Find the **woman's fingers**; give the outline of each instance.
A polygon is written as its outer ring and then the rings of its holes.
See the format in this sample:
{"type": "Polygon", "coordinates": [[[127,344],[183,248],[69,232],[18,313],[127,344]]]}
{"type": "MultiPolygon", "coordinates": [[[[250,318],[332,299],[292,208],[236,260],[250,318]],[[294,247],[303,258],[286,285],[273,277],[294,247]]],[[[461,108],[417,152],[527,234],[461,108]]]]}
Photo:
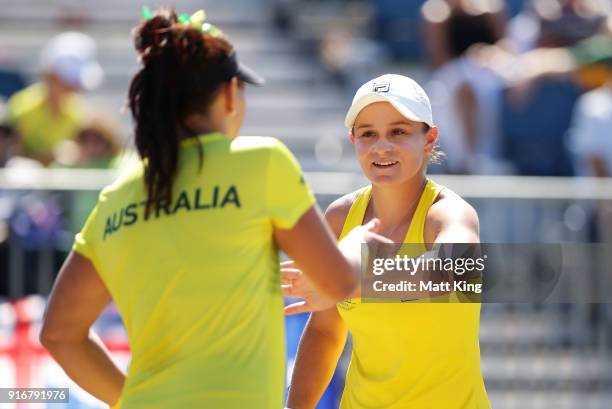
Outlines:
{"type": "Polygon", "coordinates": [[[291,297],[296,297],[296,295],[294,293],[294,287],[290,284],[282,284],[281,287],[282,292],[284,296],[291,297]]]}
{"type": "Polygon", "coordinates": [[[284,311],[286,316],[289,316],[313,311],[312,310],[308,302],[306,301],[301,301],[285,306],[284,311]]]}
{"type": "Polygon", "coordinates": [[[373,232],[371,232],[367,234],[366,238],[366,242],[370,243],[371,242],[375,242],[385,244],[389,244],[393,243],[393,241],[386,237],[373,232]]]}
{"type": "Polygon", "coordinates": [[[294,297],[304,298],[309,289],[309,286],[301,270],[294,268],[281,268],[281,287],[282,291],[285,296],[294,297]]]}
{"type": "Polygon", "coordinates": [[[368,243],[383,243],[387,244],[392,242],[390,239],[377,233],[380,227],[380,219],[374,218],[364,225],[354,228],[349,235],[350,236],[352,235],[354,239],[358,239],[356,241],[368,243]]]}
{"type": "Polygon", "coordinates": [[[380,220],[377,218],[372,218],[369,222],[362,226],[368,231],[371,232],[377,232],[380,227],[380,220]]]}
{"type": "Polygon", "coordinates": [[[281,282],[284,284],[294,284],[295,281],[303,278],[303,274],[300,269],[288,268],[281,268],[280,273],[281,271],[281,282]]]}
{"type": "Polygon", "coordinates": [[[293,260],[288,260],[280,263],[281,268],[298,268],[293,260]]]}

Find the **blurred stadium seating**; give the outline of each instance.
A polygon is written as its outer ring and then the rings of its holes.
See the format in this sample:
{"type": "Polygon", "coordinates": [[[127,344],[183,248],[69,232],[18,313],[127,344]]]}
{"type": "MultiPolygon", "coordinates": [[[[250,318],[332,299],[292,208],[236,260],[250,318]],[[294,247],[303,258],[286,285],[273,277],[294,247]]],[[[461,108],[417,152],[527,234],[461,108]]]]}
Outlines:
{"type": "MultiPolygon", "coordinates": [[[[337,14],[347,2],[335,1],[322,8],[320,2],[290,2],[296,24],[291,31],[279,31],[272,24],[278,2],[271,0],[237,0],[211,1],[176,0],[172,2],[180,12],[205,8],[209,15],[233,40],[243,60],[268,79],[266,87],[247,89],[249,107],[243,135],[271,135],[281,138],[299,158],[323,208],[336,197],[364,184],[343,127],[343,116],[352,94],[338,84],[317,59],[314,44],[321,40],[321,27],[340,22],[344,16],[337,14]]],[[[484,377],[494,409],[526,408],[605,409],[612,407],[612,313],[608,304],[563,305],[524,305],[484,304],[482,308],[480,344],[484,377]]],[[[71,384],[39,346],[36,334],[44,306],[44,297],[74,232],[60,228],[39,246],[28,249],[11,234],[8,219],[19,200],[38,197],[57,198],[60,208],[71,191],[96,190],[112,179],[113,174],[98,171],[58,174],[20,175],[0,170],[0,229],[0,287],[8,298],[0,301],[0,387],[70,385],[74,399],[65,408],[92,408],[104,406],[71,384]]],[[[32,80],[38,73],[37,56],[46,39],[67,28],[84,31],[96,39],[105,76],[104,86],[87,97],[104,101],[118,110],[123,106],[129,80],[137,65],[129,31],[139,17],[141,0],[74,1],[0,0],[0,66],[16,67],[32,80]]],[[[585,184],[575,179],[456,177],[441,176],[435,179],[464,195],[478,209],[484,242],[588,242],[593,239],[592,208],[600,203],[612,203],[611,185],[585,184]]],[[[129,349],[116,312],[110,306],[96,326],[123,366],[129,361],[129,349]]],[[[347,360],[340,364],[336,376],[319,408],[336,408],[347,360]]],[[[287,320],[289,355],[293,354],[305,317],[297,317],[287,320]]],[[[397,48],[417,59],[421,54],[420,44],[413,39],[397,48]]],[[[415,78],[426,76],[424,65],[411,62],[415,78]]],[[[519,11],[521,1],[509,2],[512,13],[519,11]]],[[[406,18],[416,19],[420,0],[406,18]]],[[[123,128],[129,130],[129,117],[122,116],[123,128]]],[[[397,65],[387,64],[375,70],[392,70],[397,65]]],[[[388,4],[377,2],[389,14],[388,4]]],[[[18,407],[0,403],[0,409],[18,407]]],[[[155,8],[157,1],[147,4],[155,8]]]]}

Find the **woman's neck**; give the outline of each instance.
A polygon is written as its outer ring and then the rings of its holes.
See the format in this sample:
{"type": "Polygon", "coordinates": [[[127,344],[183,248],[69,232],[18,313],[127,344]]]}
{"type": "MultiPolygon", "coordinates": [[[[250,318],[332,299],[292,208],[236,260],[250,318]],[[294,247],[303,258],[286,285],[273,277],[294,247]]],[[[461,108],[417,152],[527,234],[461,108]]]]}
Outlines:
{"type": "Polygon", "coordinates": [[[380,219],[382,230],[405,223],[410,218],[416,208],[426,182],[426,176],[420,173],[407,182],[397,185],[372,185],[371,206],[372,216],[380,219]]]}
{"type": "Polygon", "coordinates": [[[205,126],[194,129],[188,129],[184,126],[178,128],[178,134],[179,140],[190,139],[198,136],[207,134],[212,133],[221,133],[225,134],[224,129],[220,129],[218,128],[205,126]]]}

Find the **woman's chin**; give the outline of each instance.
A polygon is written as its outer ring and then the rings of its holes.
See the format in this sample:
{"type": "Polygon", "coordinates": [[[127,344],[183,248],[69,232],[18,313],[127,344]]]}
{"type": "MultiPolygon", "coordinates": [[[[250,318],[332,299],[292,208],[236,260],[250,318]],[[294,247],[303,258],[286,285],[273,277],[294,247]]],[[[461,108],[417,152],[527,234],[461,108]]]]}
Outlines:
{"type": "Polygon", "coordinates": [[[401,179],[399,175],[391,174],[376,174],[370,173],[366,175],[372,184],[381,185],[393,185],[399,183],[401,179]]]}

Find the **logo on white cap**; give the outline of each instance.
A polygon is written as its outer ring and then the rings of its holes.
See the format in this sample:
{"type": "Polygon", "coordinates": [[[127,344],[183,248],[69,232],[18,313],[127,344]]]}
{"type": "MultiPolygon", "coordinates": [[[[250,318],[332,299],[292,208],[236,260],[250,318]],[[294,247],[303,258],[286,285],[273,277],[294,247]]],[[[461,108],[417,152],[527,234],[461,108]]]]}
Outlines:
{"type": "Polygon", "coordinates": [[[390,82],[386,81],[382,82],[374,82],[373,86],[372,88],[373,92],[389,92],[390,86],[391,85],[390,82]]]}

